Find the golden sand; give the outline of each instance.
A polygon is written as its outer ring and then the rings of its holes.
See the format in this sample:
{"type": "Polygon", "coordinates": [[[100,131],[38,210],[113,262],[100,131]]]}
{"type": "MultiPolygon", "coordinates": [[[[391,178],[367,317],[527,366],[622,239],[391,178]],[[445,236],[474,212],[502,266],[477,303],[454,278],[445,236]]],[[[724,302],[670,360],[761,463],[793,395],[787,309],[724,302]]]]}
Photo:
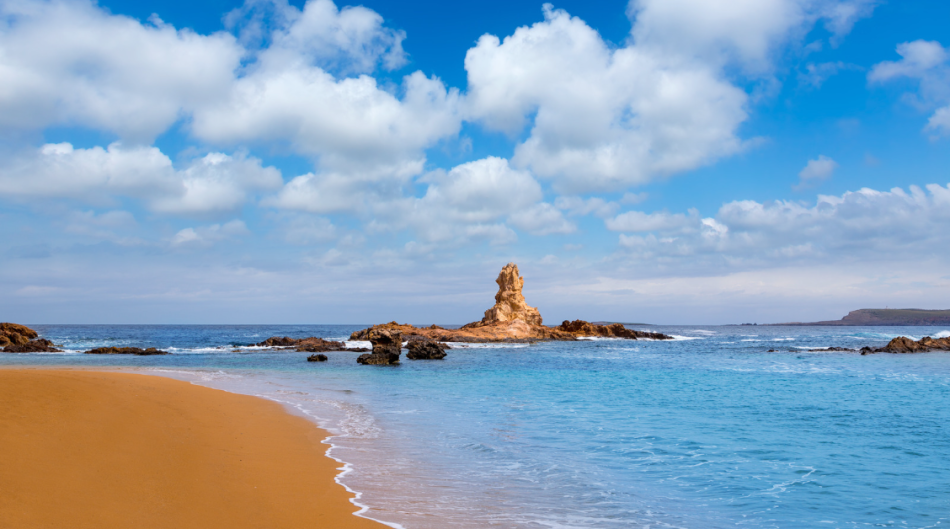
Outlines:
{"type": "Polygon", "coordinates": [[[352,515],[358,508],[348,501],[353,496],[333,480],[340,464],[325,455],[327,445],[320,443],[328,434],[303,418],[288,414],[279,404],[255,397],[238,395],[161,377],[125,373],[34,369],[0,369],[0,528],[341,528],[379,528],[383,525],[352,515]]]}

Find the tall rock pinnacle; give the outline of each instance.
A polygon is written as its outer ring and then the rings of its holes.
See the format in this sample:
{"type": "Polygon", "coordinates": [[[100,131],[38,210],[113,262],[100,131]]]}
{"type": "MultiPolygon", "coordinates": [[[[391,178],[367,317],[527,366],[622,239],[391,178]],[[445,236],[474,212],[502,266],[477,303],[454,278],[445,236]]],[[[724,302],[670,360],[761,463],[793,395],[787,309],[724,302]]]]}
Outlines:
{"type": "Polygon", "coordinates": [[[499,286],[499,290],[495,297],[496,304],[486,312],[480,324],[487,325],[502,322],[520,320],[532,325],[542,325],[542,318],[537,308],[528,306],[522,294],[524,278],[520,277],[517,265],[509,262],[501,271],[496,281],[499,286]]]}

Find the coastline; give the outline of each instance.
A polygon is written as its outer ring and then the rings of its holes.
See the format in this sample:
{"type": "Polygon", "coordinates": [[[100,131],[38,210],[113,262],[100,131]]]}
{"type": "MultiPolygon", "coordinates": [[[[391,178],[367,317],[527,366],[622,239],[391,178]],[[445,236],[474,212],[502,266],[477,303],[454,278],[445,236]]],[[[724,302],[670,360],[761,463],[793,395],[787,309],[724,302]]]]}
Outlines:
{"type": "Polygon", "coordinates": [[[59,526],[82,527],[299,527],[308,525],[347,528],[385,527],[380,523],[356,515],[355,495],[338,482],[339,462],[326,454],[328,433],[306,418],[288,413],[281,404],[267,399],[227,392],[164,377],[134,373],[80,369],[5,369],[0,369],[0,451],[7,462],[0,467],[0,525],[7,527],[59,526]]]}

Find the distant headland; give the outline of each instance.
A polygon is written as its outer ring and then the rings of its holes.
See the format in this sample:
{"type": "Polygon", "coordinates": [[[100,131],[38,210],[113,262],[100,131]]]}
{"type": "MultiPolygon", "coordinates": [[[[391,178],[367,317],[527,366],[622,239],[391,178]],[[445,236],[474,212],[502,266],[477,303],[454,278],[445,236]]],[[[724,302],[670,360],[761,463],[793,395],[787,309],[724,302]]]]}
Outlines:
{"type": "Polygon", "coordinates": [[[921,326],[950,325],[950,310],[900,309],[860,309],[851,312],[840,320],[823,321],[807,323],[801,322],[794,322],[769,325],[809,326],[921,326]]]}

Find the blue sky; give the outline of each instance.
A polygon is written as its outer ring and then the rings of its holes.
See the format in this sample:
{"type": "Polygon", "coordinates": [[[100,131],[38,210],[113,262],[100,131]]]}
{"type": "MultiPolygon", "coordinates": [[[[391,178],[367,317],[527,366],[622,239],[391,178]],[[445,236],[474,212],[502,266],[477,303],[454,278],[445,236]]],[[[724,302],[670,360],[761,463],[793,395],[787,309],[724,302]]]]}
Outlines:
{"type": "Polygon", "coordinates": [[[497,269],[514,260],[527,278],[525,294],[550,324],[569,318],[678,324],[801,321],[836,318],[861,307],[947,308],[950,195],[950,5],[940,1],[806,0],[634,0],[626,2],[509,3],[367,2],[355,7],[326,1],[162,2],[0,0],[0,256],[1,320],[37,323],[368,323],[393,319],[418,323],[463,323],[477,319],[491,303],[497,269]]]}

